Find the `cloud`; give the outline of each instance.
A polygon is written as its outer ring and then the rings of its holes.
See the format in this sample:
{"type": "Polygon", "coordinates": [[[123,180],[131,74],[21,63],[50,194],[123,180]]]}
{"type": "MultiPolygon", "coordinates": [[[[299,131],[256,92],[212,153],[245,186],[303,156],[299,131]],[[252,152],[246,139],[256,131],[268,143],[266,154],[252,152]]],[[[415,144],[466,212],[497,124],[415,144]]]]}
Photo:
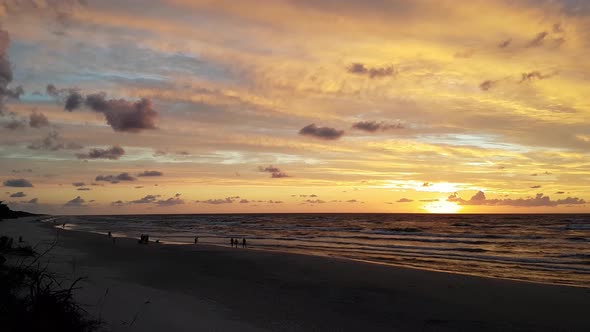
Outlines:
{"type": "Polygon", "coordinates": [[[536,185],[529,187],[532,189],[536,189],[541,188],[541,185],[536,185]]]}
{"type": "Polygon", "coordinates": [[[82,187],[86,185],[84,182],[75,182],[71,184],[74,186],[77,187],[82,187]]]}
{"type": "Polygon", "coordinates": [[[26,197],[27,195],[23,192],[18,192],[11,194],[10,197],[13,198],[17,198],[26,197]]]}
{"type": "Polygon", "coordinates": [[[10,98],[14,98],[18,99],[22,91],[22,87],[17,87],[14,91],[7,87],[12,82],[13,76],[11,66],[8,56],[7,52],[10,44],[10,38],[8,32],[0,29],[0,115],[4,114],[4,105],[5,99],[10,98]]]}
{"type": "Polygon", "coordinates": [[[12,130],[18,130],[26,128],[26,125],[24,121],[22,120],[18,120],[14,119],[4,125],[4,128],[12,130]]]}
{"type": "Polygon", "coordinates": [[[379,78],[390,76],[395,76],[396,72],[393,66],[375,67],[368,67],[361,63],[353,63],[347,67],[347,71],[352,74],[368,76],[370,79],[379,78]]]}
{"type": "Polygon", "coordinates": [[[242,199],[238,202],[241,204],[246,204],[250,203],[250,201],[246,199],[242,199]]]}
{"type": "Polygon", "coordinates": [[[280,170],[280,169],[271,165],[266,167],[259,166],[259,170],[260,172],[264,172],[271,173],[271,178],[285,178],[290,176],[288,175],[280,170]]]}
{"type": "Polygon", "coordinates": [[[83,203],[87,202],[84,199],[79,196],[77,196],[77,197],[69,201],[64,204],[65,207],[82,207],[87,206],[83,203]]]}
{"type": "Polygon", "coordinates": [[[125,154],[125,150],[119,146],[113,146],[107,149],[93,148],[87,153],[79,153],[75,155],[79,159],[102,159],[117,160],[125,154]]]}
{"type": "Polygon", "coordinates": [[[314,123],[304,127],[299,131],[299,135],[310,136],[321,139],[328,140],[336,140],[340,138],[344,134],[344,130],[338,130],[334,128],[326,127],[317,127],[314,123]]]}
{"type": "Polygon", "coordinates": [[[129,173],[126,172],[122,173],[118,174],[120,175],[105,175],[107,176],[100,175],[95,178],[95,181],[100,181],[109,182],[114,184],[118,183],[122,181],[134,181],[137,179],[129,174],[129,173]]]}
{"type": "Polygon", "coordinates": [[[33,128],[39,128],[49,126],[49,123],[50,124],[48,119],[43,113],[39,113],[35,111],[32,111],[34,112],[30,114],[29,119],[29,126],[33,128]]]}
{"type": "Polygon", "coordinates": [[[21,179],[13,179],[5,180],[3,183],[4,186],[9,187],[33,187],[33,184],[28,180],[20,178],[21,179]]]}
{"type": "Polygon", "coordinates": [[[231,204],[238,199],[240,199],[240,197],[238,196],[234,196],[232,197],[227,197],[224,199],[210,199],[201,201],[197,200],[196,203],[211,204],[215,205],[226,204],[231,204]]]}
{"type": "Polygon", "coordinates": [[[163,172],[158,171],[154,170],[150,171],[147,170],[145,171],[136,175],[139,177],[152,177],[163,176],[163,172]]]}
{"type": "Polygon", "coordinates": [[[486,91],[490,90],[491,89],[497,85],[497,81],[487,80],[483,82],[482,82],[479,86],[481,90],[486,91]]]}
{"type": "Polygon", "coordinates": [[[42,141],[38,142],[31,143],[27,148],[34,150],[41,150],[56,151],[62,149],[68,149],[73,150],[80,149],[83,147],[76,143],[65,143],[61,138],[59,132],[54,130],[47,135],[42,141]]]}
{"type": "Polygon", "coordinates": [[[498,48],[506,48],[511,44],[512,40],[512,39],[508,38],[510,39],[507,39],[502,41],[498,44],[498,48]]]}
{"type": "Polygon", "coordinates": [[[28,204],[38,204],[38,198],[34,198],[26,202],[28,204]]]}
{"type": "Polygon", "coordinates": [[[521,79],[519,83],[534,81],[532,80],[537,79],[541,80],[549,78],[555,75],[555,73],[549,74],[543,74],[538,71],[531,71],[533,72],[523,73],[521,75],[521,79]]]}
{"type": "Polygon", "coordinates": [[[70,90],[68,95],[65,100],[65,102],[64,109],[71,112],[72,111],[82,106],[82,105],[84,101],[84,97],[78,92],[74,90],[70,90]]]}
{"type": "Polygon", "coordinates": [[[308,199],[304,201],[305,203],[314,204],[323,204],[327,202],[325,201],[320,199],[310,200],[312,199],[308,199]]]}
{"type": "Polygon", "coordinates": [[[128,202],[131,204],[147,204],[156,202],[160,195],[147,195],[140,199],[136,200],[135,200],[128,202]]]}
{"type": "Polygon", "coordinates": [[[554,194],[565,194],[565,192],[563,191],[559,191],[554,194]]]}
{"type": "Polygon", "coordinates": [[[184,200],[179,198],[177,193],[176,197],[172,197],[165,200],[159,200],[156,202],[155,203],[159,206],[163,207],[167,206],[171,206],[175,205],[184,204],[185,202],[184,200]]]}
{"type": "Polygon", "coordinates": [[[577,205],[586,204],[586,200],[574,197],[568,197],[564,199],[551,200],[549,196],[544,196],[541,192],[534,197],[513,199],[487,199],[483,191],[478,191],[471,199],[465,200],[459,197],[456,193],[449,196],[447,201],[455,202],[461,205],[481,205],[498,206],[502,205],[507,206],[532,207],[566,205],[577,205]]]}
{"type": "Polygon", "coordinates": [[[379,122],[375,121],[361,121],[353,124],[352,127],[354,129],[370,132],[375,132],[379,130],[384,131],[394,129],[402,129],[405,127],[401,123],[393,124],[389,124],[383,121],[379,122]]]}
{"type": "Polygon", "coordinates": [[[532,40],[527,43],[527,47],[537,47],[542,45],[545,39],[548,35],[548,32],[544,31],[539,33],[532,39],[532,40]]]}
{"type": "Polygon", "coordinates": [[[135,102],[131,102],[124,99],[108,99],[104,92],[89,94],[85,96],[75,89],[59,89],[50,83],[46,89],[48,95],[59,98],[64,95],[65,99],[64,109],[68,111],[73,111],[85,106],[92,110],[103,114],[108,123],[115,131],[124,132],[138,132],[145,129],[156,129],[155,121],[158,116],[158,112],[154,110],[150,99],[142,98],[135,102]]]}
{"type": "Polygon", "coordinates": [[[105,93],[97,93],[86,96],[85,105],[93,110],[104,114],[108,124],[116,131],[127,132],[137,132],[144,129],[156,129],[155,120],[159,113],[153,109],[150,99],[143,98],[133,103],[122,99],[111,99],[107,100],[105,93]]]}
{"type": "Polygon", "coordinates": [[[422,199],[418,201],[422,202],[436,202],[440,200],[438,199],[422,199]]]}
{"type": "Polygon", "coordinates": [[[89,191],[93,190],[91,188],[83,187],[81,188],[77,188],[78,191],[89,191]]]}
{"type": "Polygon", "coordinates": [[[398,200],[395,202],[400,203],[406,203],[413,202],[413,200],[411,199],[406,198],[402,198],[398,200]]]}

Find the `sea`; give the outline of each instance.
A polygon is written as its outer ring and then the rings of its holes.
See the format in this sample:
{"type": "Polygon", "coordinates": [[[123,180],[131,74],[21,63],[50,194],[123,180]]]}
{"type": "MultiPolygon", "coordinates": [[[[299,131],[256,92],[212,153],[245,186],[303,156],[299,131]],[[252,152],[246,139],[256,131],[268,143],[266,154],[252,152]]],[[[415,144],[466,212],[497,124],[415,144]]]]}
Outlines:
{"type": "Polygon", "coordinates": [[[105,234],[109,232],[118,237],[139,238],[140,234],[149,234],[151,240],[166,244],[193,245],[197,235],[199,244],[230,246],[230,238],[246,239],[249,249],[269,250],[330,257],[422,269],[543,283],[590,287],[590,214],[489,214],[485,215],[469,214],[223,214],[210,215],[195,214],[191,215],[128,215],[72,216],[59,217],[55,222],[61,225],[65,223],[68,229],[105,234]]]}

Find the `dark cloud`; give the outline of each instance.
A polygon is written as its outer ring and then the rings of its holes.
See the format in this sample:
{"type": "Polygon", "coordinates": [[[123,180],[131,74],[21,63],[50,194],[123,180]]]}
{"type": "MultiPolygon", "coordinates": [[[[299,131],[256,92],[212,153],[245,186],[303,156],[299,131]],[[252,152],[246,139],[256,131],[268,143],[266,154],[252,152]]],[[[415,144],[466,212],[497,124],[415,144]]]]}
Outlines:
{"type": "Polygon", "coordinates": [[[461,205],[476,205],[505,206],[535,207],[544,206],[571,205],[579,205],[587,203],[584,199],[573,197],[568,197],[564,199],[551,200],[549,196],[544,196],[541,192],[534,197],[513,199],[487,199],[484,192],[480,191],[473,196],[469,200],[465,200],[459,197],[456,193],[449,196],[447,200],[452,202],[456,202],[461,205]]]}
{"type": "Polygon", "coordinates": [[[46,93],[50,96],[54,97],[58,97],[60,93],[60,89],[59,91],[53,84],[48,84],[46,87],[46,93]]]}
{"type": "Polygon", "coordinates": [[[46,89],[48,95],[58,98],[65,98],[64,103],[64,109],[68,111],[73,111],[85,106],[96,112],[102,113],[105,117],[108,123],[115,131],[126,132],[138,132],[144,129],[156,129],[155,121],[158,115],[157,111],[153,109],[152,103],[149,99],[143,98],[135,102],[131,102],[124,99],[107,99],[106,93],[95,93],[84,96],[75,89],[59,89],[50,83],[46,89]]]}
{"type": "Polygon", "coordinates": [[[136,200],[135,200],[128,202],[131,204],[147,204],[156,202],[160,195],[147,195],[140,199],[136,200]]]}
{"type": "Polygon", "coordinates": [[[18,192],[11,194],[10,197],[13,198],[17,198],[26,197],[27,195],[23,192],[18,192]]]}
{"type": "Polygon", "coordinates": [[[77,197],[69,201],[64,204],[65,207],[82,207],[87,206],[83,203],[87,202],[84,199],[79,196],[77,196],[77,197]]]}
{"type": "Polygon", "coordinates": [[[63,141],[61,137],[59,132],[54,130],[47,135],[42,141],[38,142],[31,143],[27,148],[34,150],[41,150],[56,151],[62,149],[76,150],[82,148],[82,146],[76,143],[67,143],[63,141]]]}
{"type": "Polygon", "coordinates": [[[539,33],[532,39],[532,40],[527,43],[527,47],[537,47],[542,45],[545,39],[548,35],[548,32],[544,31],[539,33]]]}
{"type": "Polygon", "coordinates": [[[536,189],[541,188],[541,185],[536,185],[529,187],[532,189],[536,189]]]}
{"type": "Polygon", "coordinates": [[[28,204],[38,204],[38,198],[34,198],[26,202],[28,204]]]}
{"type": "Polygon", "coordinates": [[[498,48],[506,48],[511,44],[512,40],[513,39],[507,39],[502,41],[498,44],[498,48]]]}
{"type": "Polygon", "coordinates": [[[49,123],[50,124],[48,119],[43,113],[39,113],[35,111],[34,111],[30,114],[29,119],[29,126],[33,128],[39,128],[49,126],[49,123]]]}
{"type": "Polygon", "coordinates": [[[250,203],[250,201],[246,199],[242,199],[238,202],[241,204],[246,204],[250,203]]]}
{"type": "Polygon", "coordinates": [[[83,187],[81,188],[77,188],[78,191],[89,191],[93,190],[91,188],[83,187]]]}
{"type": "Polygon", "coordinates": [[[394,129],[402,129],[404,128],[401,123],[393,124],[389,124],[383,121],[379,122],[375,121],[361,121],[353,124],[352,127],[354,129],[370,132],[375,132],[379,130],[384,131],[394,129]]]}
{"type": "Polygon", "coordinates": [[[238,199],[240,199],[240,197],[238,196],[234,196],[232,197],[227,197],[224,199],[211,199],[200,201],[196,201],[196,203],[211,204],[215,205],[224,204],[231,204],[238,199]]]}
{"type": "Polygon", "coordinates": [[[163,200],[159,200],[156,202],[155,202],[157,205],[162,207],[183,204],[185,203],[185,201],[177,196],[163,200]]]}
{"type": "Polygon", "coordinates": [[[406,203],[413,202],[413,200],[411,199],[406,198],[402,198],[398,200],[395,202],[400,203],[406,203]]]}
{"type": "Polygon", "coordinates": [[[109,182],[114,184],[118,183],[122,181],[134,181],[137,179],[129,174],[129,173],[126,172],[122,173],[118,174],[120,175],[105,175],[107,176],[100,175],[95,178],[95,181],[100,181],[109,182]]]}
{"type": "Polygon", "coordinates": [[[77,187],[82,187],[86,185],[84,182],[75,182],[71,184],[74,186],[77,187]]]}
{"type": "Polygon", "coordinates": [[[87,153],[79,153],[75,155],[79,159],[104,159],[117,160],[125,154],[125,150],[119,146],[112,146],[111,148],[105,149],[96,148],[92,149],[87,153]]]}
{"type": "Polygon", "coordinates": [[[66,97],[65,102],[64,109],[71,112],[72,111],[76,109],[81,107],[84,101],[84,97],[78,92],[74,90],[70,90],[69,95],[66,97]]]}
{"type": "Polygon", "coordinates": [[[536,79],[541,80],[549,78],[555,75],[555,73],[545,74],[540,73],[542,72],[536,71],[531,71],[533,72],[523,73],[521,75],[521,79],[519,83],[527,82],[532,81],[536,79]]]}
{"type": "Polygon", "coordinates": [[[288,175],[280,170],[280,169],[271,165],[266,167],[259,166],[259,170],[260,172],[264,172],[271,173],[271,178],[285,178],[290,176],[288,175]]]}
{"type": "Polygon", "coordinates": [[[87,96],[84,104],[93,110],[104,114],[108,124],[116,131],[129,132],[137,132],[144,129],[156,129],[155,121],[159,113],[153,109],[151,101],[145,98],[139,100],[133,103],[122,99],[111,99],[107,100],[105,93],[92,94],[87,96]]]}
{"type": "Polygon", "coordinates": [[[310,200],[312,199],[308,199],[303,201],[306,203],[313,204],[323,204],[327,202],[325,201],[320,199],[310,200]]]}
{"type": "Polygon", "coordinates": [[[4,128],[12,130],[18,130],[26,128],[26,123],[24,120],[20,120],[14,119],[4,125],[4,128]]]}
{"type": "Polygon", "coordinates": [[[311,125],[306,126],[299,131],[299,135],[310,136],[321,139],[328,140],[336,140],[340,138],[344,134],[344,130],[338,130],[334,128],[326,127],[318,127],[314,124],[309,124],[311,125]]]}
{"type": "Polygon", "coordinates": [[[33,184],[28,180],[20,178],[21,179],[13,179],[5,180],[3,183],[4,186],[9,187],[33,187],[33,184]]]}
{"type": "Polygon", "coordinates": [[[154,170],[150,171],[147,170],[143,172],[138,174],[137,176],[142,177],[152,177],[163,176],[163,172],[158,171],[154,170]]]}
{"type": "Polygon", "coordinates": [[[563,191],[559,191],[554,194],[565,194],[565,192],[563,191]]]}
{"type": "Polygon", "coordinates": [[[490,90],[491,88],[495,87],[498,82],[497,81],[487,80],[483,82],[482,82],[479,86],[481,90],[486,91],[490,90]]]}
{"type": "Polygon", "coordinates": [[[11,64],[9,60],[7,52],[10,44],[10,38],[8,32],[0,29],[0,115],[4,115],[4,103],[7,98],[11,98],[18,99],[23,92],[22,86],[16,87],[15,89],[11,89],[7,86],[12,82],[13,76],[12,71],[11,64]]]}
{"type": "Polygon", "coordinates": [[[347,71],[352,74],[361,75],[367,76],[372,79],[375,78],[380,78],[390,76],[395,76],[396,72],[393,66],[375,67],[368,67],[361,63],[353,63],[347,67],[347,71]]]}

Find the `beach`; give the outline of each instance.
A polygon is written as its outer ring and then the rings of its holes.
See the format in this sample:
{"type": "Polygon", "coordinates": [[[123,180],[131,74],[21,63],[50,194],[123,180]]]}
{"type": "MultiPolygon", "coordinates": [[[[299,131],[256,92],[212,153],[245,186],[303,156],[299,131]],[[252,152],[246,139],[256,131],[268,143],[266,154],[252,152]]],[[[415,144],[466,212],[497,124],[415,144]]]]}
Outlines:
{"type": "Polygon", "coordinates": [[[0,234],[16,237],[21,236],[41,253],[57,239],[55,246],[43,258],[50,269],[71,280],[77,277],[86,277],[75,297],[90,314],[103,320],[103,329],[112,331],[397,331],[590,331],[590,319],[587,314],[590,303],[590,288],[549,285],[447,273],[373,264],[335,258],[197,244],[191,245],[138,244],[137,239],[119,238],[114,242],[105,235],[58,229],[31,218],[0,221],[0,234]]]}

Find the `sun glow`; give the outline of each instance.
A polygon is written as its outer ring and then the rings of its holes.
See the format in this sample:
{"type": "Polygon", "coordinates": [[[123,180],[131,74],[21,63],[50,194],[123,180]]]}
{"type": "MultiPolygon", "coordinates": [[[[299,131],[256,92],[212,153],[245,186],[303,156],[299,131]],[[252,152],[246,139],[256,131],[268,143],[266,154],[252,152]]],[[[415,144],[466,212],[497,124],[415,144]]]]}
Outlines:
{"type": "Polygon", "coordinates": [[[439,201],[437,202],[433,202],[425,205],[422,207],[430,213],[456,213],[460,211],[461,210],[461,206],[454,202],[443,201],[439,201]]]}

